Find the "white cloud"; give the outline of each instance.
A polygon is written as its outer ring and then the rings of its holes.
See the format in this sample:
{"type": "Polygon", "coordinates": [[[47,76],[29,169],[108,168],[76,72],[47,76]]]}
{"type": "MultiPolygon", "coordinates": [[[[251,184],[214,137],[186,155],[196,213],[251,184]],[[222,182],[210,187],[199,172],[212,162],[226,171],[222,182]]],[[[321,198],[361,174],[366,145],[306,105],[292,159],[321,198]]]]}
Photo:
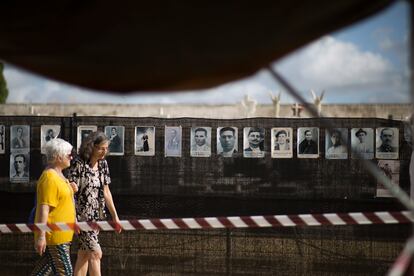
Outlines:
{"type": "MultiPolygon", "coordinates": [[[[288,57],[276,64],[276,68],[300,91],[308,91],[309,89],[322,90],[326,90],[326,102],[342,102],[346,103],[353,102],[405,102],[409,100],[408,89],[409,82],[402,68],[394,68],[390,61],[378,54],[360,50],[356,45],[327,36],[319,40],[291,56],[288,57]],[[383,97],[387,92],[389,96],[383,97]]],[[[307,92],[303,92],[307,96],[307,92]]]]}
{"type": "Polygon", "coordinates": [[[329,89],[352,85],[353,86],[357,85],[370,84],[377,82],[382,82],[383,78],[392,71],[392,67],[390,63],[379,55],[369,52],[362,52],[353,44],[341,41],[329,36],[321,39],[312,44],[298,53],[289,57],[277,64],[277,67],[294,83],[298,83],[301,89],[308,89],[314,87],[321,89],[329,89]]]}

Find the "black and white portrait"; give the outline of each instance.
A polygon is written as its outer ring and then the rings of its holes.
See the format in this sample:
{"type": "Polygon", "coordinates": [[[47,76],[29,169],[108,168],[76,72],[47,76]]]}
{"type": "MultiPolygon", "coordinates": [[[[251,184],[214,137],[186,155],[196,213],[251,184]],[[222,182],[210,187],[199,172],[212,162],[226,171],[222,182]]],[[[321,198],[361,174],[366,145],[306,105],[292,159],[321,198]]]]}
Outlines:
{"type": "Polygon", "coordinates": [[[325,134],[325,155],[326,159],[348,159],[348,128],[336,128],[334,129],[326,129],[325,134]]]}
{"type": "Polygon", "coordinates": [[[181,126],[165,126],[165,141],[164,145],[165,153],[165,157],[181,157],[182,151],[182,130],[181,126]]]}
{"type": "Polygon", "coordinates": [[[292,136],[293,132],[292,128],[272,128],[271,131],[271,150],[272,148],[271,157],[274,158],[292,158],[293,156],[292,143],[292,136]]]}
{"type": "Polygon", "coordinates": [[[97,131],[97,126],[87,125],[81,125],[83,126],[78,126],[77,131],[77,149],[79,149],[81,144],[88,135],[93,132],[97,131]]]}
{"type": "Polygon", "coordinates": [[[265,134],[265,130],[264,128],[254,127],[245,127],[243,130],[243,156],[246,158],[263,158],[265,155],[264,146],[265,134]]]}
{"type": "Polygon", "coordinates": [[[217,129],[217,154],[218,156],[227,157],[233,157],[234,154],[237,153],[238,147],[238,129],[235,127],[220,127],[218,128],[217,129]]]}
{"type": "Polygon", "coordinates": [[[192,127],[191,130],[190,155],[193,157],[210,157],[211,155],[211,127],[192,127]]]}
{"type": "Polygon", "coordinates": [[[4,125],[0,125],[0,154],[4,154],[5,152],[5,127],[4,125]]]}
{"type": "Polygon", "coordinates": [[[315,127],[301,127],[303,128],[298,128],[297,139],[297,148],[298,158],[318,158],[319,156],[319,128],[315,127]]]}
{"type": "Polygon", "coordinates": [[[30,126],[28,125],[12,125],[10,129],[10,139],[11,147],[10,145],[11,152],[29,152],[30,150],[30,126]]]}
{"type": "MultiPolygon", "coordinates": [[[[378,160],[378,167],[382,174],[390,180],[393,185],[399,185],[400,173],[400,161],[398,160],[378,160]]],[[[390,197],[392,196],[388,189],[387,189],[381,181],[377,181],[377,185],[376,196],[379,197],[390,197]]]]}
{"type": "Polygon", "coordinates": [[[376,128],[376,158],[381,159],[398,159],[399,143],[399,128],[386,127],[384,128],[376,128]]]}
{"type": "Polygon", "coordinates": [[[352,158],[357,159],[359,158],[364,159],[373,159],[374,157],[374,133],[372,128],[352,128],[351,131],[351,136],[352,158]]]}
{"type": "Polygon", "coordinates": [[[124,155],[124,126],[105,126],[105,127],[104,131],[109,140],[109,145],[108,149],[109,151],[108,155],[124,155]]]}
{"type": "Polygon", "coordinates": [[[135,127],[135,155],[146,156],[154,156],[155,154],[155,127],[153,126],[139,126],[135,127]]]}
{"type": "Polygon", "coordinates": [[[42,125],[41,128],[40,138],[41,144],[41,153],[44,154],[45,154],[45,150],[44,149],[46,143],[51,140],[60,136],[61,126],[59,125],[42,125]]]}
{"type": "Polygon", "coordinates": [[[11,153],[10,158],[10,182],[15,183],[25,183],[29,182],[30,157],[29,153],[11,153]]]}

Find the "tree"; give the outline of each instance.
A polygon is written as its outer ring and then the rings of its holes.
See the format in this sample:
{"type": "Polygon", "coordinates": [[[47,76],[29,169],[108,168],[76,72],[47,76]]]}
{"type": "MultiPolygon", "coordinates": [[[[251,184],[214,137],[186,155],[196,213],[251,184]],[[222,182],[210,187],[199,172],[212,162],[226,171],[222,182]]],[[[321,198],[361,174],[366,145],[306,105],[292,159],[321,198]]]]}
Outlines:
{"type": "Polygon", "coordinates": [[[2,104],[6,103],[7,98],[9,93],[8,94],[7,84],[4,76],[3,73],[4,66],[3,63],[0,62],[0,104],[2,104]]]}

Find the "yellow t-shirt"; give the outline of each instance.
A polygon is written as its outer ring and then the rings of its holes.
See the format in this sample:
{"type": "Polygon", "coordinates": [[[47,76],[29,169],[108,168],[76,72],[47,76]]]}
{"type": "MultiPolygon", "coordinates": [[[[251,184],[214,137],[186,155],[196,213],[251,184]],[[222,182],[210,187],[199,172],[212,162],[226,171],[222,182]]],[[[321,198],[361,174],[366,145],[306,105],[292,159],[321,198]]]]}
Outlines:
{"type": "MultiPolygon", "coordinates": [[[[75,223],[75,212],[73,192],[69,184],[52,169],[44,170],[37,184],[37,202],[35,222],[37,221],[39,215],[40,205],[49,205],[50,207],[49,215],[47,221],[49,223],[55,223],[59,222],[70,223],[75,223]]],[[[72,241],[73,235],[73,230],[68,231],[60,231],[46,232],[46,239],[47,245],[58,245],[72,241]]],[[[38,239],[38,233],[35,233],[35,239],[38,239]]]]}

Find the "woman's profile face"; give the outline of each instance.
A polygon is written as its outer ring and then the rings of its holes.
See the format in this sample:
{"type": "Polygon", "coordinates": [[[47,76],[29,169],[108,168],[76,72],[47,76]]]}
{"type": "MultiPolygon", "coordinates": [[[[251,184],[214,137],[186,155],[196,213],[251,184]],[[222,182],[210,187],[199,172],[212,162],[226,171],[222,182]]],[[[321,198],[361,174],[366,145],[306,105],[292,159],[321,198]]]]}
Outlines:
{"type": "Polygon", "coordinates": [[[94,145],[94,150],[93,148],[92,156],[99,160],[104,159],[106,155],[108,152],[109,141],[104,141],[97,145],[94,145]]]}

